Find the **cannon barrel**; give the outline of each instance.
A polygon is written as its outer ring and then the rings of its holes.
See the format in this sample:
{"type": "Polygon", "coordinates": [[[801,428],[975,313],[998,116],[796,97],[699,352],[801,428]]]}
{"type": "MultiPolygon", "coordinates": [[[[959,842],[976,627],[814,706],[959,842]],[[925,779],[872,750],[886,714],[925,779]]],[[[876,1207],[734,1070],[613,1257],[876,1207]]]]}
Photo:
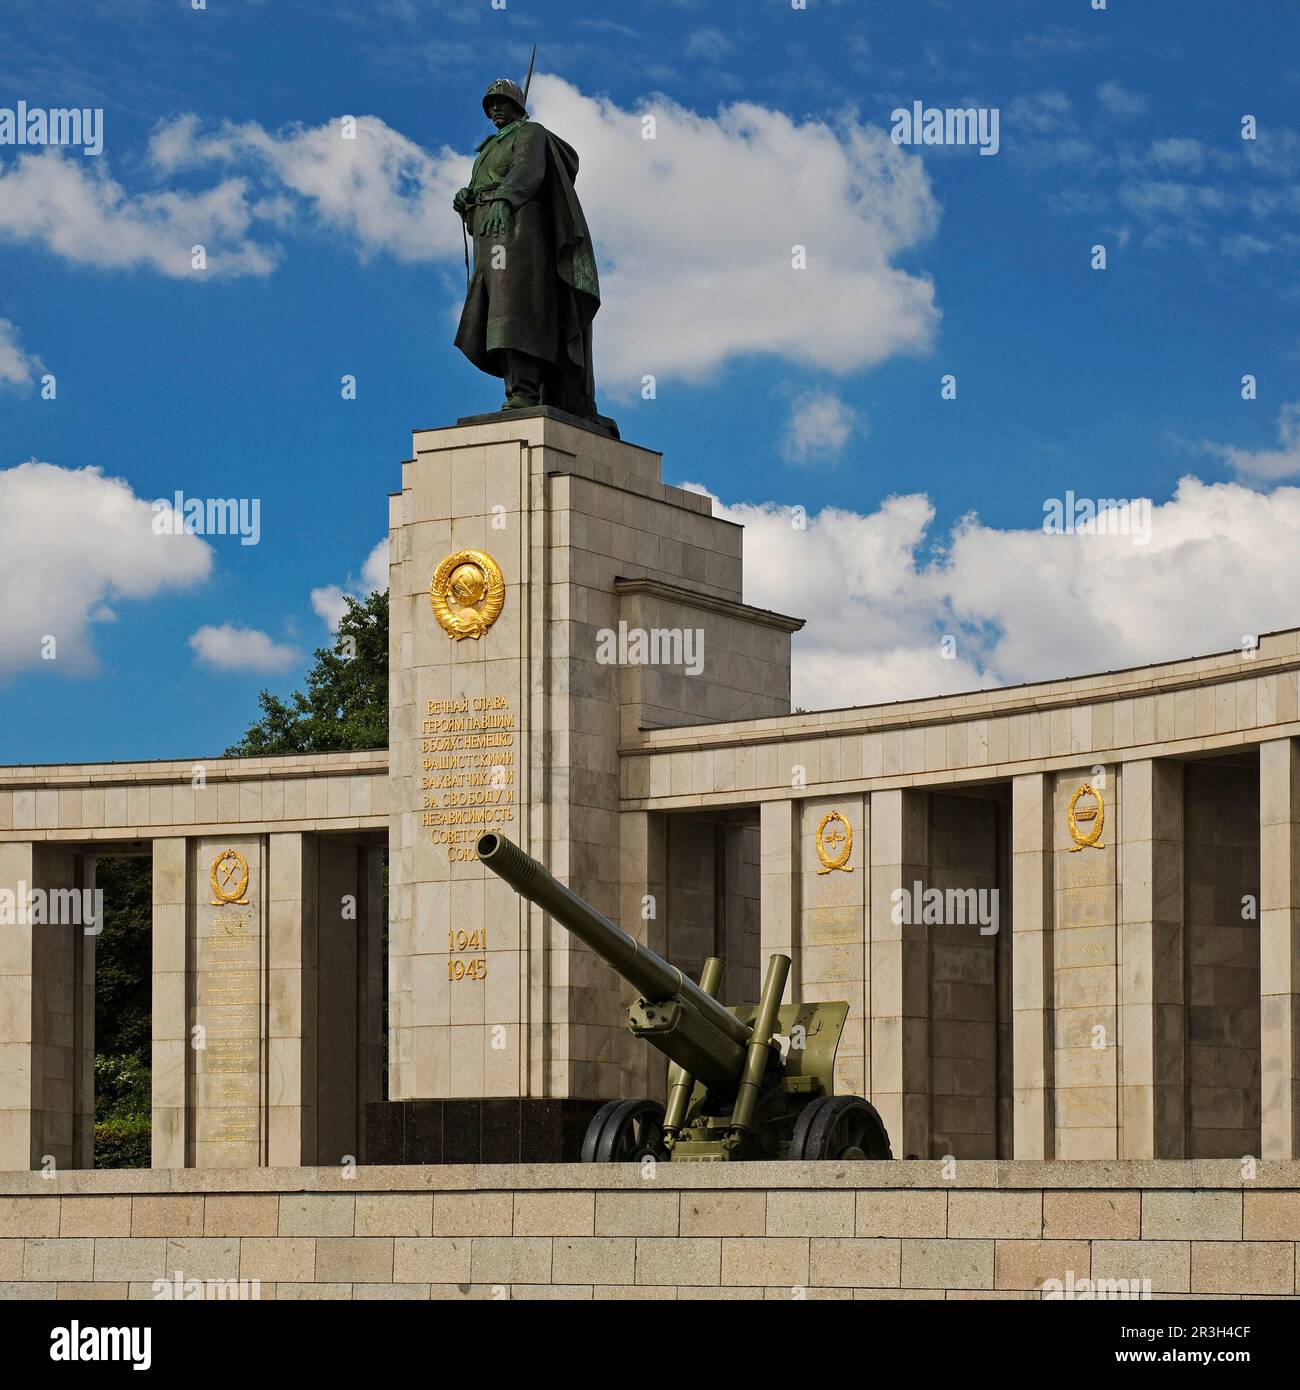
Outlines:
{"type": "Polygon", "coordinates": [[[650,1004],[681,999],[732,1043],[743,1047],[749,1042],[751,1029],[675,967],[637,941],[559,881],[545,867],[504,836],[490,832],[481,837],[476,845],[479,860],[520,894],[546,912],[601,957],[650,1004]]]}

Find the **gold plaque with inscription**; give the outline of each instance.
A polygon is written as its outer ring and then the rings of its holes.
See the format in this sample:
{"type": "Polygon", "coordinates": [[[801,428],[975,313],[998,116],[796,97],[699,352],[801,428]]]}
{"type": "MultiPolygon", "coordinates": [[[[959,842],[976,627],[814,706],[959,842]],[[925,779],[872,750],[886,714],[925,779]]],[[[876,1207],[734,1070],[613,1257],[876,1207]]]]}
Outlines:
{"type": "Polygon", "coordinates": [[[469,637],[480,638],[498,618],[504,605],[505,585],[501,569],[495,560],[484,551],[465,549],[450,554],[438,566],[430,584],[430,600],[437,622],[456,641],[469,637]]]}
{"type": "Polygon", "coordinates": [[[236,849],[228,849],[214,860],[210,872],[210,884],[214,895],[212,905],[219,906],[232,904],[247,905],[248,901],[246,896],[249,884],[249,868],[245,857],[236,849]]]}
{"type": "Polygon", "coordinates": [[[1074,842],[1070,852],[1077,852],[1085,847],[1105,848],[1101,836],[1104,824],[1105,804],[1101,791],[1089,784],[1083,784],[1076,789],[1069,802],[1067,814],[1069,832],[1074,842]],[[1086,797],[1094,798],[1095,804],[1078,807],[1079,801],[1086,797]],[[1081,823],[1091,825],[1086,832],[1081,829],[1081,823]]]}
{"type": "Polygon", "coordinates": [[[854,871],[848,864],[853,845],[853,834],[851,825],[841,812],[832,810],[826,813],[818,824],[815,839],[815,845],[818,857],[823,867],[817,871],[819,875],[838,870],[850,873],[854,871]]]}

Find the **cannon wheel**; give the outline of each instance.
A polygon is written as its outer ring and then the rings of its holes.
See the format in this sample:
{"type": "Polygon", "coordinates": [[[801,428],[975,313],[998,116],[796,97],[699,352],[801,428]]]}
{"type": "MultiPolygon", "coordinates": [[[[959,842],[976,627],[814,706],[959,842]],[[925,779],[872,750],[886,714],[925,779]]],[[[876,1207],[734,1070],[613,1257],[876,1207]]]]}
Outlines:
{"type": "Polygon", "coordinates": [[[650,1155],[658,1159],[667,1159],[667,1150],[663,1140],[664,1106],[658,1102],[646,1099],[609,1102],[598,1110],[588,1127],[581,1150],[581,1161],[602,1163],[619,1162],[637,1162],[650,1155]]]}
{"type": "Polygon", "coordinates": [[[799,1115],[795,1124],[788,1155],[790,1160],[855,1160],[892,1158],[888,1136],[878,1112],[867,1100],[854,1096],[823,1096],[812,1101],[799,1115]]]}

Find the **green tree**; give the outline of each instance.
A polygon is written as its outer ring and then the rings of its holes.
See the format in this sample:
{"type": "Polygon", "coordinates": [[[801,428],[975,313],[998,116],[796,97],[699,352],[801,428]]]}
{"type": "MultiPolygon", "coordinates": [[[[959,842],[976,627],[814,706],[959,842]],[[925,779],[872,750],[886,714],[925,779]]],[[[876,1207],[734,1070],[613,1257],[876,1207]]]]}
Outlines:
{"type": "Polygon", "coordinates": [[[94,1163],[97,1168],[149,1166],[150,1126],[151,973],[152,873],[148,856],[105,856],[96,859],[96,887],[103,892],[103,921],[95,945],[95,1108],[94,1163]]]}
{"type": "Polygon", "coordinates": [[[315,663],[307,676],[306,691],[297,691],[286,701],[264,689],[258,697],[263,717],[250,727],[240,742],[227,750],[226,756],[236,757],[386,748],[388,744],[388,649],[389,605],[387,592],[375,592],[363,601],[345,596],[347,607],[333,645],[315,650],[315,663]]]}
{"type": "Polygon", "coordinates": [[[97,1052],[113,1056],[146,1055],[151,1041],[150,1003],[151,969],[152,876],[149,856],[115,856],[97,858],[95,886],[104,893],[103,927],[96,940],[95,995],[95,1036],[97,1052]]]}

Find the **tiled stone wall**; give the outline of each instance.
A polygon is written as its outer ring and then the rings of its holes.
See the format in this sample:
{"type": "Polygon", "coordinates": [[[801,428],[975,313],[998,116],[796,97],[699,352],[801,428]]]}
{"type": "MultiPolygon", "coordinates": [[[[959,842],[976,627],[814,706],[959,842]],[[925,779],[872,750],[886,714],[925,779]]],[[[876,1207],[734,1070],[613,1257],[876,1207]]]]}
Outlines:
{"type": "Polygon", "coordinates": [[[388,822],[388,750],[252,758],[0,767],[0,841],[134,841],[171,836],[327,829],[380,829],[388,822]]]}
{"type": "Polygon", "coordinates": [[[789,798],[791,764],[806,768],[808,795],[831,795],[863,786],[894,787],[997,780],[1034,772],[1082,773],[1087,781],[1095,765],[1143,757],[1196,756],[1300,736],[1300,628],[1262,636],[1256,659],[1244,661],[1239,651],[1109,673],[869,707],[835,709],[697,728],[648,730],[622,757],[624,808],[657,810],[789,798]]]}
{"type": "Polygon", "coordinates": [[[1295,1298],[1300,1219],[1300,1163],[1263,1163],[1249,1182],[1237,1162],[1047,1163],[963,1161],[949,1182],[930,1161],[916,1164],[731,1164],[719,1169],[661,1167],[651,1182],[635,1167],[558,1166],[360,1168],[349,1181],[336,1169],[268,1169],[239,1172],[61,1174],[53,1183],[33,1174],[0,1177],[0,1298],[153,1298],[153,1281],[172,1278],[260,1281],[260,1298],[551,1299],[1040,1299],[1048,1280],[1148,1280],[1150,1298],[1295,1298]]]}
{"type": "Polygon", "coordinates": [[[624,665],[619,673],[622,737],[636,738],[641,729],[716,722],[723,719],[758,718],[790,713],[790,635],[803,624],[760,610],[704,599],[694,590],[639,580],[622,580],[616,585],[620,597],[619,618],[631,630],[691,633],[698,669],[684,665],[624,665]]]}

